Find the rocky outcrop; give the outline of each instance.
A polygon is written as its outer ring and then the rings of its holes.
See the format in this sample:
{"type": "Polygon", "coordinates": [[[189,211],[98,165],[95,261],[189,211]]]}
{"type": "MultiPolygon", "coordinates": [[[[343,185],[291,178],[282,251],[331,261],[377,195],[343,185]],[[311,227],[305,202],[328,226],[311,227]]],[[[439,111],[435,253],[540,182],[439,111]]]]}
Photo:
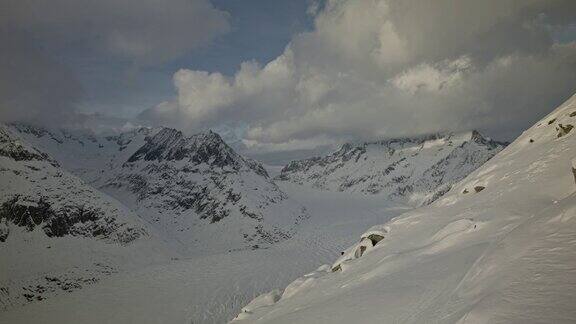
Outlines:
{"type": "Polygon", "coordinates": [[[68,235],[102,239],[123,244],[127,244],[135,240],[146,232],[131,227],[124,227],[113,218],[106,215],[102,209],[96,207],[83,205],[68,205],[55,209],[47,197],[40,197],[36,200],[30,197],[26,198],[19,195],[14,195],[0,204],[0,223],[5,224],[4,230],[0,236],[0,242],[4,242],[8,238],[10,231],[10,224],[23,228],[28,232],[33,231],[36,227],[40,227],[47,237],[62,237],[68,235]]]}
{"type": "MultiPolygon", "coordinates": [[[[111,243],[128,244],[147,234],[145,229],[135,224],[128,224],[119,204],[115,203],[109,198],[62,169],[52,157],[19,138],[17,134],[12,133],[6,126],[0,126],[0,243],[9,239],[12,230],[19,228],[29,232],[39,227],[47,237],[56,238],[69,235],[103,240],[111,243]]],[[[22,130],[34,136],[44,136],[48,133],[32,127],[26,127],[22,130]]]]}

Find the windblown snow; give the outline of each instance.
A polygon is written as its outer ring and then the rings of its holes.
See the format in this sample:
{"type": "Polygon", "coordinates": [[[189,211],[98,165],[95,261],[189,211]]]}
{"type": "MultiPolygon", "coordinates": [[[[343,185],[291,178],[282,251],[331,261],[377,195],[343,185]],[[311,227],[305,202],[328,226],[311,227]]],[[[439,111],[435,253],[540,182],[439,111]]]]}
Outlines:
{"type": "Polygon", "coordinates": [[[576,95],[523,134],[499,154],[458,183],[444,196],[431,205],[416,209],[370,229],[335,262],[321,267],[289,284],[284,291],[274,290],[255,299],[244,308],[233,322],[261,323],[576,323],[576,188],[572,162],[576,155],[576,139],[572,130],[576,120],[576,95]]]}

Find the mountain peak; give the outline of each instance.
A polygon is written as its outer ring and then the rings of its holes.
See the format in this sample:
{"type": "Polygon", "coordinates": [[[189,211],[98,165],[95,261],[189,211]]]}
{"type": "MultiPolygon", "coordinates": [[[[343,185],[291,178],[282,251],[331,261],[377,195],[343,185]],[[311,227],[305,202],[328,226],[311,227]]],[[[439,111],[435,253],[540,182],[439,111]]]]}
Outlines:
{"type": "Polygon", "coordinates": [[[476,130],[471,130],[473,131],[469,132],[467,137],[470,141],[483,145],[493,148],[495,148],[501,146],[506,146],[510,143],[497,141],[483,135],[478,131],[476,130]]]}
{"type": "Polygon", "coordinates": [[[243,168],[251,169],[258,174],[267,177],[268,175],[262,166],[258,163],[249,159],[244,158],[238,154],[229,146],[224,142],[220,135],[210,130],[187,137],[179,130],[164,127],[158,131],[155,135],[146,137],[145,144],[136,151],[133,155],[128,158],[127,163],[133,163],[140,160],[147,161],[177,161],[186,160],[195,165],[205,164],[214,167],[224,168],[229,167],[237,171],[243,168]]]}

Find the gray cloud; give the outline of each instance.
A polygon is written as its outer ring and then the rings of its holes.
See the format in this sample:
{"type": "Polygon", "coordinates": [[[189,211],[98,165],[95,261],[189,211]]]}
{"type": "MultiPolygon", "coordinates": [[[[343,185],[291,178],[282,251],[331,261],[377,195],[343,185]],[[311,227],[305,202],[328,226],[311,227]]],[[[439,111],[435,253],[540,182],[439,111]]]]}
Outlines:
{"type": "Polygon", "coordinates": [[[55,0],[51,1],[35,0],[5,0],[1,6],[4,24],[31,32],[39,40],[47,40],[51,42],[50,46],[60,48],[87,49],[130,59],[146,64],[173,59],[195,48],[205,45],[216,36],[229,30],[227,14],[214,8],[208,0],[171,0],[167,1],[145,0],[98,0],[55,0]]]}
{"type": "Polygon", "coordinates": [[[360,1],[330,0],[319,10],[315,7],[315,27],[313,31],[295,35],[282,55],[262,67],[254,62],[245,62],[233,76],[182,69],[173,76],[178,97],[145,112],[141,117],[158,123],[193,129],[227,124],[245,127],[244,144],[256,151],[304,149],[319,145],[357,139],[410,135],[439,131],[481,129],[501,138],[510,138],[576,90],[576,43],[558,43],[552,36],[560,30],[571,28],[576,21],[576,2],[569,0],[507,0],[467,1],[372,0],[360,1]]]}
{"type": "Polygon", "coordinates": [[[44,122],[52,124],[59,123],[66,121],[74,111],[74,106],[82,96],[82,88],[69,70],[46,55],[37,50],[29,41],[27,37],[11,32],[0,26],[0,41],[2,45],[0,52],[0,120],[9,122],[23,120],[35,122],[44,122]]]}
{"type": "Polygon", "coordinates": [[[77,109],[84,93],[78,79],[69,67],[65,66],[66,59],[79,58],[90,67],[100,64],[114,65],[129,71],[141,66],[149,66],[172,60],[190,51],[209,44],[211,40],[229,29],[228,14],[214,8],[208,0],[172,0],[166,1],[144,0],[51,0],[4,0],[0,5],[0,121],[24,120],[61,124],[68,121],[72,125],[87,120],[94,120],[94,117],[81,116],[77,109]]]}

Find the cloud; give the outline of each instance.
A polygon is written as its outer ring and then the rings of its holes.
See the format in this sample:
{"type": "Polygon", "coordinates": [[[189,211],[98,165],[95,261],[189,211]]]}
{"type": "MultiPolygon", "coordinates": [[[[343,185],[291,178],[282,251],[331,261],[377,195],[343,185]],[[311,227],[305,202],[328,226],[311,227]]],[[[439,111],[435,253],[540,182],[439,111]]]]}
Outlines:
{"type": "MultiPolygon", "coordinates": [[[[176,58],[190,51],[209,44],[211,40],[229,29],[228,14],[214,8],[208,0],[169,0],[165,1],[147,0],[50,0],[5,0],[0,3],[0,121],[22,120],[61,125],[68,122],[73,128],[75,123],[85,124],[87,120],[96,120],[80,114],[77,106],[83,101],[85,93],[79,79],[78,71],[66,65],[67,61],[80,60],[84,71],[91,73],[100,66],[112,66],[129,71],[135,67],[156,65],[176,58]]],[[[110,120],[102,117],[97,120],[110,120]]]]}
{"type": "Polygon", "coordinates": [[[252,147],[287,149],[303,142],[308,148],[316,141],[320,146],[329,140],[337,142],[378,137],[406,136],[447,130],[458,131],[475,128],[485,131],[498,138],[510,139],[576,90],[576,43],[554,39],[563,30],[571,30],[576,22],[576,2],[569,0],[467,0],[463,1],[377,0],[356,1],[348,0],[329,0],[320,7],[315,1],[310,13],[314,14],[314,30],[294,36],[281,56],[262,66],[252,62],[244,63],[233,76],[182,69],[173,77],[178,97],[144,113],[143,118],[159,123],[184,127],[192,130],[224,124],[231,125],[238,123],[245,127],[244,141],[252,147]]]}
{"type": "Polygon", "coordinates": [[[1,5],[3,22],[6,26],[31,32],[38,41],[49,41],[51,47],[66,48],[76,50],[89,50],[137,61],[141,64],[151,64],[176,58],[189,51],[205,45],[215,37],[229,31],[228,14],[214,8],[208,0],[170,0],[166,1],[146,0],[54,0],[50,1],[38,0],[5,0],[1,5]]]}
{"type": "Polygon", "coordinates": [[[24,120],[36,122],[43,121],[50,124],[62,123],[68,119],[74,110],[74,105],[82,96],[82,88],[68,69],[48,56],[38,51],[25,36],[9,32],[0,25],[0,41],[2,45],[0,52],[0,120],[9,122],[24,120]]]}

